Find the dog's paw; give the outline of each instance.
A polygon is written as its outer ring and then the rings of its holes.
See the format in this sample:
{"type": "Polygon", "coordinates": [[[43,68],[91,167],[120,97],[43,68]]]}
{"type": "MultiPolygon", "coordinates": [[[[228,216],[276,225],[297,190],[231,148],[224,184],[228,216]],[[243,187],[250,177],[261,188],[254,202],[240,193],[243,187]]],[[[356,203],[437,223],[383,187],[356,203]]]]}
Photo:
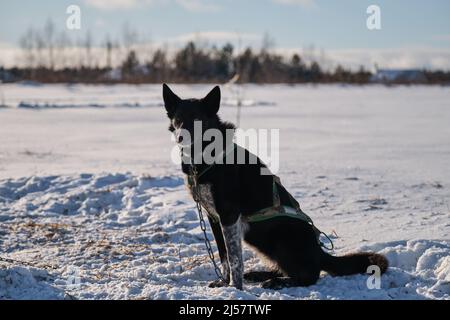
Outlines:
{"type": "Polygon", "coordinates": [[[275,278],[267,280],[263,282],[262,281],[261,287],[265,289],[279,290],[285,287],[286,287],[286,283],[285,279],[281,278],[275,278]]]}
{"type": "Polygon", "coordinates": [[[243,284],[241,280],[240,282],[236,283],[232,283],[229,285],[237,289],[242,291],[243,289],[243,284]]]}
{"type": "Polygon", "coordinates": [[[225,283],[222,279],[218,279],[213,281],[208,284],[208,287],[213,288],[223,287],[227,287],[228,285],[228,283],[225,283]]]}
{"type": "Polygon", "coordinates": [[[272,271],[249,271],[245,273],[244,274],[244,280],[245,280],[249,282],[263,282],[269,279],[279,276],[276,272],[272,271]]]}

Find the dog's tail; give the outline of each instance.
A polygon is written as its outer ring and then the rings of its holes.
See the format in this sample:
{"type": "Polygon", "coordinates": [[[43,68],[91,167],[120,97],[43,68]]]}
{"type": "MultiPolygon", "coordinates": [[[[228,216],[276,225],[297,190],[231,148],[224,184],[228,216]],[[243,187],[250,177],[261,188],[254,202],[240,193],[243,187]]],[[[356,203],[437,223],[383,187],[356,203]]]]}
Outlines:
{"type": "Polygon", "coordinates": [[[375,253],[368,252],[356,253],[346,255],[338,257],[337,256],[333,256],[323,251],[322,250],[321,259],[321,269],[326,271],[330,274],[334,276],[341,276],[362,273],[366,273],[369,266],[374,265],[378,266],[383,274],[387,269],[389,264],[387,259],[385,256],[375,253]]]}

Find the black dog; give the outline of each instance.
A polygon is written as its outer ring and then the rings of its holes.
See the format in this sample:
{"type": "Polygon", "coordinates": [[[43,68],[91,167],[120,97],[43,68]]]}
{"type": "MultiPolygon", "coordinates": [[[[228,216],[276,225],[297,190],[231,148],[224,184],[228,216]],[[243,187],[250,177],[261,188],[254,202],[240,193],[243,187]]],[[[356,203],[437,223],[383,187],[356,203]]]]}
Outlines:
{"type": "MultiPolygon", "coordinates": [[[[261,160],[243,148],[246,159],[253,157],[257,162],[238,164],[218,163],[212,164],[202,163],[182,163],[182,170],[187,176],[188,186],[205,209],[218,247],[225,282],[218,280],[209,286],[223,286],[230,285],[242,290],[243,278],[250,281],[263,282],[263,287],[276,289],[293,286],[308,286],[316,283],[322,269],[333,275],[347,275],[366,272],[368,265],[378,265],[382,273],[386,271],[389,263],[384,256],[373,253],[357,253],[339,257],[332,256],[322,250],[314,227],[308,221],[287,215],[281,215],[259,221],[251,220],[255,212],[274,207],[274,193],[278,193],[280,205],[295,207],[296,202],[280,184],[274,184],[275,175],[261,175],[261,169],[267,169],[261,160]],[[243,262],[241,241],[242,237],[251,246],[273,263],[274,267],[273,271],[255,271],[243,274],[243,262]]],[[[220,106],[220,89],[216,86],[204,99],[181,99],[164,84],[163,95],[165,106],[170,122],[169,130],[176,134],[178,142],[183,144],[178,133],[182,128],[194,136],[194,121],[201,121],[203,131],[213,128],[221,131],[225,138],[227,129],[234,129],[234,125],[222,121],[217,114],[220,106]]],[[[224,150],[229,147],[224,140],[224,150]]],[[[206,143],[202,142],[202,150],[206,147],[206,143]]],[[[235,147],[233,156],[238,155],[235,147]]]]}

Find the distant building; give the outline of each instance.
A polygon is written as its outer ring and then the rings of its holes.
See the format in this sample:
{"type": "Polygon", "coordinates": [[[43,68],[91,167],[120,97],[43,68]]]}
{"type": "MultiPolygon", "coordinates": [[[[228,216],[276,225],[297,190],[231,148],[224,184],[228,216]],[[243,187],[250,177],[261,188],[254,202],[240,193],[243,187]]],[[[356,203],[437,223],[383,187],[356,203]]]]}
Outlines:
{"type": "Polygon", "coordinates": [[[376,73],[371,77],[371,82],[380,83],[423,83],[427,82],[427,78],[422,70],[418,70],[410,69],[412,70],[402,69],[378,69],[376,73]]]}
{"type": "Polygon", "coordinates": [[[115,68],[107,71],[104,76],[106,80],[118,81],[122,80],[123,75],[122,74],[122,69],[120,68],[115,68]]]}
{"type": "Polygon", "coordinates": [[[9,82],[13,82],[15,79],[13,75],[9,72],[2,68],[0,68],[0,82],[4,82],[5,83],[9,82]]]}

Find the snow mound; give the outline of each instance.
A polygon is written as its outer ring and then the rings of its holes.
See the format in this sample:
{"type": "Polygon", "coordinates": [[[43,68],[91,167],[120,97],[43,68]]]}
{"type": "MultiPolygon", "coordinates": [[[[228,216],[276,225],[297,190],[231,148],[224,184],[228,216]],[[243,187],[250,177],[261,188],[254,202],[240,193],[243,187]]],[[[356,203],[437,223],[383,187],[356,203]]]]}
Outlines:
{"type": "Polygon", "coordinates": [[[113,221],[133,223],[139,220],[144,221],[148,218],[154,209],[159,209],[163,204],[158,199],[156,189],[160,192],[165,189],[179,186],[184,183],[181,178],[166,177],[160,178],[155,178],[143,176],[139,177],[123,174],[109,174],[96,176],[89,174],[82,174],[75,177],[67,177],[53,176],[39,177],[35,176],[13,180],[9,179],[3,181],[0,185],[0,212],[12,211],[17,215],[28,215],[31,210],[34,215],[48,216],[69,215],[91,215],[113,221]]]}
{"type": "MultiPolygon", "coordinates": [[[[228,288],[208,288],[206,284],[216,278],[206,252],[193,201],[189,198],[181,178],[176,176],[156,177],[108,173],[34,177],[0,180],[0,259],[0,299],[65,299],[69,298],[98,299],[385,299],[450,299],[450,241],[438,240],[418,240],[389,242],[360,246],[358,250],[375,251],[386,255],[391,263],[390,270],[382,276],[380,289],[369,289],[367,285],[369,274],[343,277],[332,277],[323,273],[317,284],[306,288],[287,288],[279,291],[265,290],[254,284],[245,283],[245,291],[228,288]]],[[[244,248],[245,270],[264,268],[262,261],[248,248],[244,248]]]]}
{"type": "Polygon", "coordinates": [[[390,272],[386,275],[389,280],[388,286],[390,291],[389,296],[395,298],[411,298],[415,296],[418,298],[437,298],[450,299],[450,241],[412,240],[408,241],[404,241],[381,244],[360,248],[363,250],[373,250],[378,251],[386,256],[390,263],[390,272]],[[409,294],[403,297],[402,292],[409,294]]]}
{"type": "Polygon", "coordinates": [[[50,276],[46,271],[34,268],[29,268],[18,266],[8,267],[2,268],[0,265],[0,299],[63,299],[65,296],[64,291],[53,286],[48,283],[50,276]]]}

